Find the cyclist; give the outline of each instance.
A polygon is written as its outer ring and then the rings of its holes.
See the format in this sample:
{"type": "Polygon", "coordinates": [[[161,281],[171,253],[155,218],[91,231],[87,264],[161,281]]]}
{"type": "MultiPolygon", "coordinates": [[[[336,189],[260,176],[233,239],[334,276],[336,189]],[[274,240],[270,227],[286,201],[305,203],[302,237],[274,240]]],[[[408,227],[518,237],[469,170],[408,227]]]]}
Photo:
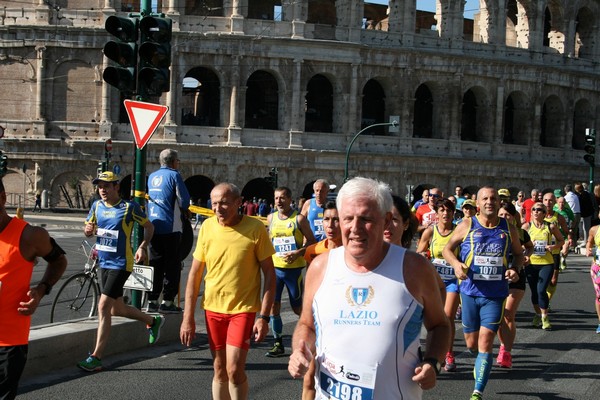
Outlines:
{"type": "Polygon", "coordinates": [[[95,201],[90,209],[84,228],[84,234],[89,237],[96,234],[97,238],[96,246],[101,270],[102,292],[98,307],[98,331],[94,351],[84,360],[78,363],[78,367],[88,372],[99,371],[103,369],[101,359],[109,337],[113,315],[137,320],[146,323],[149,333],[149,343],[153,344],[159,339],[161,327],[164,323],[164,317],[160,315],[153,316],[142,312],[136,308],[125,304],[123,300],[123,287],[132,270],[134,261],[139,262],[148,258],[148,247],[155,229],[138,204],[121,199],[119,193],[119,181],[117,176],[111,172],[102,172],[92,183],[97,185],[101,199],[95,201]],[[131,237],[134,221],[144,228],[144,236],[134,256],[131,247],[131,237]]]}

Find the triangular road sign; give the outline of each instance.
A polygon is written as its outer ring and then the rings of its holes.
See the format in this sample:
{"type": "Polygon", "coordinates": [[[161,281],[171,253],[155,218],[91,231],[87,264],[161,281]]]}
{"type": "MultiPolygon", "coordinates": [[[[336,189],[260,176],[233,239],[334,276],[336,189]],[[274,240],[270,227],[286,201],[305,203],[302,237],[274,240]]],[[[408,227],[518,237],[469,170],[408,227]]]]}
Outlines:
{"type": "Polygon", "coordinates": [[[168,106],[131,100],[124,100],[125,107],[130,120],[135,141],[137,148],[141,150],[145,146],[168,111],[168,106]]]}

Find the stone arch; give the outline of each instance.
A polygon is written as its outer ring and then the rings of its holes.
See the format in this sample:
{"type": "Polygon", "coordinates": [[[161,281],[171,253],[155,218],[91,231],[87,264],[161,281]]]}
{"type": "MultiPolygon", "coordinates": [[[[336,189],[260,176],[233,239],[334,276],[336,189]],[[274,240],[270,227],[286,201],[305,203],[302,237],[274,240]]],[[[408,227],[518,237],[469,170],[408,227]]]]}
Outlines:
{"type": "Polygon", "coordinates": [[[578,150],[583,150],[585,143],[585,133],[587,128],[594,128],[594,117],[593,108],[588,99],[580,99],[575,102],[573,116],[572,148],[578,150]]]}
{"type": "Polygon", "coordinates": [[[502,142],[506,144],[528,145],[529,129],[528,122],[530,119],[531,111],[530,102],[526,94],[520,91],[516,91],[509,94],[506,99],[504,105],[503,122],[503,138],[502,142]]]}
{"type": "Polygon", "coordinates": [[[246,83],[245,128],[270,129],[274,130],[279,129],[279,86],[277,80],[270,71],[263,70],[257,70],[250,75],[246,83]]]}
{"type": "Polygon", "coordinates": [[[210,194],[215,185],[213,180],[203,175],[195,175],[190,177],[185,180],[185,184],[187,188],[193,203],[203,207],[207,207],[207,201],[210,197],[210,194]]]}
{"type": "Polygon", "coordinates": [[[100,117],[99,95],[96,89],[100,87],[95,85],[96,75],[94,68],[90,64],[79,60],[73,59],[59,63],[53,74],[52,105],[51,120],[58,121],[98,122],[100,117]]]}
{"type": "Polygon", "coordinates": [[[577,14],[575,22],[576,27],[574,48],[575,50],[575,57],[582,58],[593,58],[596,46],[595,41],[596,31],[595,27],[596,23],[596,19],[592,11],[586,7],[582,7],[577,14]]]}
{"type": "Polygon", "coordinates": [[[36,114],[34,107],[36,103],[36,71],[33,64],[28,59],[9,56],[0,60],[0,76],[3,77],[2,82],[2,90],[0,93],[0,102],[2,105],[2,119],[7,120],[13,119],[18,120],[23,119],[23,114],[35,116],[36,114]],[[29,108],[24,107],[29,104],[29,108]]]}
{"type": "Polygon", "coordinates": [[[263,178],[254,178],[246,183],[241,191],[241,194],[244,200],[252,200],[253,198],[260,199],[266,199],[270,205],[274,200],[274,190],[272,186],[263,178]]]}
{"type": "Polygon", "coordinates": [[[557,53],[564,54],[565,47],[566,27],[564,19],[564,8],[559,0],[549,0],[544,12],[544,29],[543,46],[552,49],[554,49],[557,53]]]}
{"type": "Polygon", "coordinates": [[[69,196],[73,204],[77,208],[87,208],[91,205],[91,201],[94,197],[94,188],[91,182],[91,177],[85,174],[83,170],[74,169],[60,173],[51,181],[50,188],[49,205],[51,208],[59,206],[62,207],[68,207],[68,202],[61,188],[61,185],[69,196]],[[81,192],[83,195],[83,199],[78,198],[76,188],[78,184],[81,188],[81,192]]]}
{"type": "Polygon", "coordinates": [[[463,96],[461,108],[461,140],[480,142],[487,142],[491,141],[491,137],[485,134],[485,129],[487,118],[486,113],[487,97],[485,93],[485,89],[481,87],[472,87],[465,92],[463,96]]]}
{"type": "Polygon", "coordinates": [[[545,147],[553,147],[558,148],[562,146],[564,141],[565,111],[561,99],[556,95],[550,95],[544,100],[542,107],[542,111],[540,127],[539,144],[545,147]]]}
{"type": "Polygon", "coordinates": [[[417,88],[415,92],[413,116],[413,137],[418,138],[433,138],[434,116],[434,100],[433,93],[428,83],[423,83],[417,88]]]}
{"type": "Polygon", "coordinates": [[[305,131],[310,132],[333,132],[333,118],[334,96],[334,87],[329,78],[322,74],[315,74],[308,82],[306,86],[305,107],[305,131]]]}
{"type": "MultiPolygon", "coordinates": [[[[362,106],[361,129],[363,129],[370,125],[385,122],[386,99],[384,87],[375,79],[369,79],[363,87],[362,96],[362,106]]],[[[386,131],[384,126],[380,126],[369,129],[370,134],[384,135],[386,131]]]]}
{"type": "Polygon", "coordinates": [[[221,126],[220,101],[221,80],[218,74],[214,69],[206,67],[196,67],[189,70],[185,75],[183,79],[181,102],[182,125],[213,126],[221,126]],[[185,82],[198,82],[195,86],[191,83],[186,86],[185,82]]]}

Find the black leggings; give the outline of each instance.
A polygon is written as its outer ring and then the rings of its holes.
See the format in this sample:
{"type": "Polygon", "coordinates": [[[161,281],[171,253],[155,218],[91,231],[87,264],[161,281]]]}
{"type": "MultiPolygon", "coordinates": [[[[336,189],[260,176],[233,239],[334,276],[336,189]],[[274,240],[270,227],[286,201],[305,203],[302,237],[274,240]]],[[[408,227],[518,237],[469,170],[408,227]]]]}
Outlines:
{"type": "Polygon", "coordinates": [[[26,363],[28,351],[28,345],[20,345],[16,346],[0,347],[0,400],[14,400],[17,394],[18,384],[26,363]]]}
{"type": "Polygon", "coordinates": [[[549,299],[546,291],[552,277],[554,269],[553,264],[548,264],[546,265],[530,265],[525,268],[526,275],[529,286],[531,290],[531,301],[534,306],[537,305],[542,309],[547,309],[549,305],[549,299]]]}

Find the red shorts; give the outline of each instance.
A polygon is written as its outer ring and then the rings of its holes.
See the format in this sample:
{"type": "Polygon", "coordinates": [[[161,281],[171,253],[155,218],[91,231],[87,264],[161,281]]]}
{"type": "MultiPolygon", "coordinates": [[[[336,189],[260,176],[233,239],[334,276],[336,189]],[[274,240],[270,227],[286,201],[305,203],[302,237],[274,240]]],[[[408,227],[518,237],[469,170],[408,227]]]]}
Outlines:
{"type": "Polygon", "coordinates": [[[209,311],[205,311],[206,324],[209,341],[210,350],[223,350],[228,345],[248,350],[250,346],[250,341],[255,320],[256,313],[223,314],[209,311]]]}

